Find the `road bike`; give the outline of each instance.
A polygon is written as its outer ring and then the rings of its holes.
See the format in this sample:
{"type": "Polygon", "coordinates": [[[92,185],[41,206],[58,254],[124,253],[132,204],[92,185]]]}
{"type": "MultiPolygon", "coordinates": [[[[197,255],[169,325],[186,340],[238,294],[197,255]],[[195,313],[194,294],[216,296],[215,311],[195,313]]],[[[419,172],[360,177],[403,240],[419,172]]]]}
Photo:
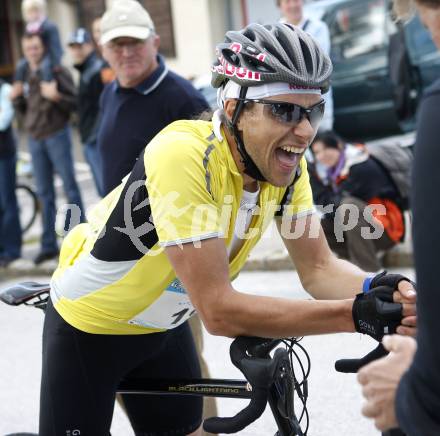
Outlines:
{"type": "MultiPolygon", "coordinates": [[[[277,428],[274,436],[307,436],[309,428],[309,414],[307,409],[308,385],[311,363],[307,352],[300,342],[302,338],[273,339],[250,337],[237,337],[230,346],[230,356],[232,363],[244,374],[245,380],[225,379],[161,379],[121,381],[117,391],[121,394],[162,395],[191,395],[250,400],[249,404],[233,417],[222,418],[216,417],[206,419],[203,424],[205,431],[212,433],[238,433],[259,418],[269,403],[277,428]]],[[[13,306],[27,305],[45,310],[50,292],[50,285],[31,282],[23,282],[7,288],[0,292],[0,301],[13,306]]],[[[336,370],[343,372],[355,372],[367,362],[385,355],[385,350],[380,346],[361,359],[340,360],[336,364],[336,370]]],[[[402,432],[394,430],[383,434],[383,436],[404,436],[402,432]]],[[[33,436],[29,432],[6,436],[33,436]]]]}

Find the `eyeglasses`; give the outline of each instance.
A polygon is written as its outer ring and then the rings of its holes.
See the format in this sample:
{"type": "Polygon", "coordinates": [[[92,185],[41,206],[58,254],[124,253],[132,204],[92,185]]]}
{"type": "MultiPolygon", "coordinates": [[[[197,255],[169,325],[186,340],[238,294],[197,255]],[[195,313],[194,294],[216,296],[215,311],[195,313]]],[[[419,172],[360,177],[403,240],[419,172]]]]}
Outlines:
{"type": "Polygon", "coordinates": [[[246,103],[257,103],[265,106],[264,111],[281,123],[290,125],[293,127],[299,124],[305,116],[315,130],[323,117],[325,106],[325,101],[321,100],[316,104],[308,108],[306,108],[297,104],[263,99],[238,99],[246,103]]]}
{"type": "Polygon", "coordinates": [[[116,53],[122,53],[123,49],[126,48],[133,50],[138,50],[145,45],[145,40],[135,39],[132,40],[126,40],[120,41],[116,40],[108,42],[107,45],[110,49],[116,53]]]}

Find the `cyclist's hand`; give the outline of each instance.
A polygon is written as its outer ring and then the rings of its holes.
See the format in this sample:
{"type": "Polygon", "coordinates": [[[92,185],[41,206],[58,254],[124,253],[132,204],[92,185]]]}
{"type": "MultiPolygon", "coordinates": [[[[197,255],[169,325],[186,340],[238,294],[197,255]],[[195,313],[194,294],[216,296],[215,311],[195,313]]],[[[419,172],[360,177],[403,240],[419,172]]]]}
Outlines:
{"type": "Polygon", "coordinates": [[[384,335],[395,333],[402,320],[403,314],[403,304],[393,302],[393,296],[394,292],[393,288],[386,286],[378,286],[365,293],[361,293],[357,295],[353,303],[352,314],[356,331],[370,336],[380,342],[384,335]]]}
{"type": "Polygon", "coordinates": [[[394,289],[393,300],[394,302],[403,304],[403,318],[400,326],[396,328],[396,333],[403,335],[415,337],[417,331],[416,304],[417,297],[415,285],[409,278],[399,274],[389,274],[385,271],[373,277],[371,284],[371,288],[379,286],[388,286],[394,289]]]}
{"type": "Polygon", "coordinates": [[[393,295],[393,300],[398,303],[403,303],[403,318],[400,326],[396,328],[396,333],[407,336],[415,337],[417,332],[417,326],[416,305],[417,295],[413,284],[407,281],[401,281],[398,286],[398,291],[395,291],[393,295]]]}

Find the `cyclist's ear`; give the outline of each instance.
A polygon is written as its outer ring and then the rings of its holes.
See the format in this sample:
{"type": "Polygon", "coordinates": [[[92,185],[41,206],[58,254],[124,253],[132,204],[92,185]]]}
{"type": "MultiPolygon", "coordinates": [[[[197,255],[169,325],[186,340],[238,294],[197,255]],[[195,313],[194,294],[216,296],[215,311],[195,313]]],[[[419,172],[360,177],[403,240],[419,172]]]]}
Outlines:
{"type": "Polygon", "coordinates": [[[227,99],[224,103],[224,113],[227,119],[231,122],[237,104],[237,100],[233,99],[227,99]]]}

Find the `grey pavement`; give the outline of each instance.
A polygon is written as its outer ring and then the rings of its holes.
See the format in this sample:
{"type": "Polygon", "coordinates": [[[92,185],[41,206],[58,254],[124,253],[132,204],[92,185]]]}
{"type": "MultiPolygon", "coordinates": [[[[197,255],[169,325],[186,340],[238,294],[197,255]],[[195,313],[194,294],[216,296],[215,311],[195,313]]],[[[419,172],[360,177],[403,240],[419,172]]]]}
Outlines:
{"type": "MultiPolygon", "coordinates": [[[[308,408],[310,415],[310,436],[326,436],[330,434],[345,436],[379,436],[372,423],[363,418],[360,413],[362,401],[360,390],[353,375],[335,373],[334,363],[338,358],[363,356],[375,346],[375,342],[369,338],[358,334],[335,334],[310,337],[303,339],[303,343],[310,355],[312,364],[309,380],[309,395],[308,408]]],[[[0,435],[20,431],[37,432],[40,374],[41,334],[44,315],[36,309],[0,305],[0,346],[2,351],[0,355],[0,435]]],[[[243,272],[234,283],[236,289],[258,295],[268,295],[296,299],[310,297],[302,289],[296,271],[280,271],[278,272],[243,272]]],[[[209,365],[212,377],[242,378],[240,373],[229,361],[228,350],[231,340],[227,338],[210,336],[205,330],[204,335],[205,344],[204,355],[209,365]]],[[[268,408],[259,420],[240,433],[244,436],[261,436],[272,435],[276,432],[273,418],[268,408]]],[[[112,427],[112,436],[129,436],[133,435],[127,420],[118,405],[115,411],[112,427]]],[[[247,404],[244,400],[218,399],[219,416],[232,416],[247,404]]],[[[398,272],[414,277],[413,269],[394,269],[398,272]]],[[[0,289],[9,283],[0,278],[0,289]]]]}

